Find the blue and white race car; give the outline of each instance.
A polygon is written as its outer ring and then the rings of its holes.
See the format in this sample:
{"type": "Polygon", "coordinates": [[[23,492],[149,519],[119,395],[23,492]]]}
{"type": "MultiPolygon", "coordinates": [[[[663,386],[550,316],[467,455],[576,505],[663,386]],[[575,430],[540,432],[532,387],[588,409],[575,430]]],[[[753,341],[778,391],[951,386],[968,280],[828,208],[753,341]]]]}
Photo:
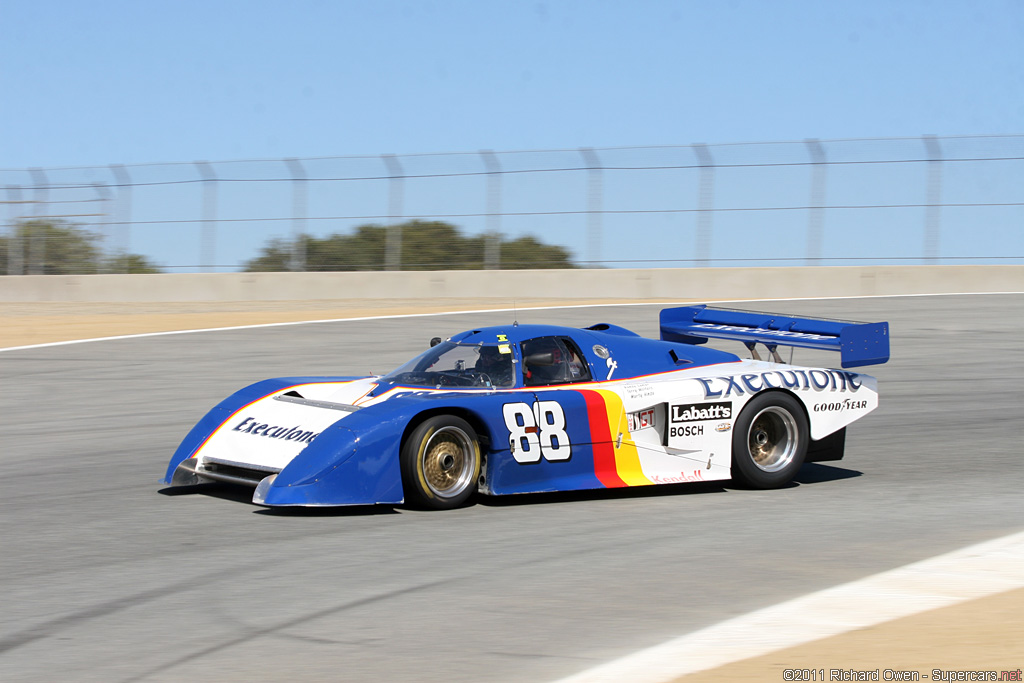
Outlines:
{"type": "Polygon", "coordinates": [[[888,323],[857,323],[692,306],[664,309],[660,316],[661,339],[648,339],[615,325],[599,324],[582,329],[544,325],[507,325],[470,330],[434,343],[427,351],[386,375],[366,377],[295,377],[264,380],[241,390],[217,405],[189,432],[169,463],[164,483],[177,487],[212,481],[255,487],[253,502],[268,506],[335,506],[409,502],[436,509],[462,506],[477,492],[493,495],[732,480],[757,488],[779,487],[790,481],[804,462],[842,459],[846,426],[878,407],[877,380],[849,369],[889,360],[888,323]],[[840,351],[842,369],[797,366],[781,362],[779,345],[840,351]],[[711,338],[739,340],[751,351],[751,360],[701,345],[711,338]],[[768,360],[760,360],[759,345],[767,351],[768,360]]]}

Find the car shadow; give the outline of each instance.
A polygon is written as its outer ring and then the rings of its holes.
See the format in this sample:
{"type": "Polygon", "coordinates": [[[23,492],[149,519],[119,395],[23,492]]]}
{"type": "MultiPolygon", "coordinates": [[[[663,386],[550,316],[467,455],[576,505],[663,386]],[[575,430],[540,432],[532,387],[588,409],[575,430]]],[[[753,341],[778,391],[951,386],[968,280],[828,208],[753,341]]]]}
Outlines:
{"type": "Polygon", "coordinates": [[[807,463],[802,466],[793,481],[799,484],[813,484],[847,479],[859,477],[863,475],[862,471],[853,470],[826,464],[818,463],[807,463]]]}
{"type": "Polygon", "coordinates": [[[253,511],[253,514],[271,517],[362,517],[366,516],[399,514],[399,508],[403,507],[390,504],[376,504],[374,505],[362,505],[323,507],[294,507],[290,506],[269,508],[261,507],[253,511]]]}
{"type": "MultiPolygon", "coordinates": [[[[805,463],[791,482],[775,488],[782,490],[796,488],[803,485],[810,485],[858,477],[862,476],[863,472],[817,463],[805,463]]],[[[762,490],[737,481],[727,481],[726,485],[728,489],[742,491],[762,490]]]]}
{"type": "Polygon", "coordinates": [[[651,498],[667,496],[694,495],[725,492],[723,482],[712,482],[656,485],[609,489],[592,489],[577,491],[543,492],[496,496],[477,495],[474,500],[476,504],[488,507],[507,507],[537,504],[555,504],[585,501],[651,498]]]}
{"type": "Polygon", "coordinates": [[[242,487],[210,482],[197,484],[185,486],[171,486],[160,489],[156,492],[162,495],[172,497],[191,495],[200,495],[227,500],[251,503],[253,489],[242,487]]]}
{"type": "MultiPolygon", "coordinates": [[[[497,496],[477,494],[471,501],[471,505],[493,508],[559,504],[588,501],[655,498],[665,496],[700,495],[753,489],[747,486],[727,480],[712,482],[669,484],[608,489],[592,489],[577,491],[544,492],[497,496]]],[[[171,497],[196,494],[249,505],[254,508],[253,514],[268,516],[311,517],[343,517],[397,514],[403,512],[440,512],[409,504],[385,504],[330,507],[263,507],[252,502],[252,489],[216,483],[204,483],[191,486],[167,487],[158,490],[159,494],[171,497]]],[[[801,468],[793,481],[779,488],[786,489],[859,477],[863,472],[819,463],[807,463],[801,468]]]]}
{"type": "Polygon", "coordinates": [[[188,486],[166,487],[158,490],[159,494],[171,497],[190,495],[199,495],[248,505],[253,508],[253,514],[274,516],[329,517],[362,516],[399,513],[395,506],[384,504],[329,507],[278,507],[268,508],[252,502],[253,488],[210,482],[188,486]]]}

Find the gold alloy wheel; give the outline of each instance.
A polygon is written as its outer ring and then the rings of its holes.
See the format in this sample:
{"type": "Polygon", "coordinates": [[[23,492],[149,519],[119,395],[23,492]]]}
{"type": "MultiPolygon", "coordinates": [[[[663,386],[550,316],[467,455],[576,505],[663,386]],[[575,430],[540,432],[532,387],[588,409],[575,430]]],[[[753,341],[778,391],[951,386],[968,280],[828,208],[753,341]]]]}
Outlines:
{"type": "Polygon", "coordinates": [[[755,465],[764,472],[776,472],[784,468],[794,460],[798,451],[800,438],[795,417],[787,410],[778,406],[769,406],[760,411],[754,418],[748,431],[748,447],[750,455],[755,465]]]}
{"type": "Polygon", "coordinates": [[[433,494],[441,498],[451,498],[460,494],[473,484],[476,467],[476,450],[472,439],[460,427],[446,426],[438,429],[429,436],[422,452],[422,466],[425,483],[433,494]]]}

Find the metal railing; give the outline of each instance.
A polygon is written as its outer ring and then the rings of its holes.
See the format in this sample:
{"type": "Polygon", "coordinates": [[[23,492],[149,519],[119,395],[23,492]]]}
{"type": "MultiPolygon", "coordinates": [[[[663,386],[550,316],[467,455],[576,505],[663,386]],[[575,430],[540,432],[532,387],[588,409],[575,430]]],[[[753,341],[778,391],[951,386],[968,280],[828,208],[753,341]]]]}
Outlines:
{"type": "Polygon", "coordinates": [[[387,226],[387,245],[379,269],[400,270],[416,266],[415,255],[402,250],[402,225],[408,220],[439,220],[454,224],[465,234],[485,237],[484,268],[509,268],[501,253],[502,239],[527,235],[570,249],[576,264],[584,267],[884,263],[1024,262],[1024,135],[823,140],[518,151],[327,157],[0,170],[0,199],[7,209],[6,273],[46,273],[47,238],[21,240],[15,227],[28,221],[71,223],[92,231],[103,253],[140,253],[167,270],[208,272],[240,269],[274,238],[292,246],[287,268],[305,270],[304,235],[344,234],[365,223],[387,226]]]}

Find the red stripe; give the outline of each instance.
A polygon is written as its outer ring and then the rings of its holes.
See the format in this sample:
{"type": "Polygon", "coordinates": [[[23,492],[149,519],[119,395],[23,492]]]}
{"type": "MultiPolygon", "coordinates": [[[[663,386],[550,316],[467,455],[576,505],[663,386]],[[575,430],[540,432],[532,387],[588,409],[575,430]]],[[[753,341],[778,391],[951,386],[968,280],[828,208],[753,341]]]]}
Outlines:
{"type": "Polygon", "coordinates": [[[579,392],[585,399],[590,427],[595,476],[607,488],[624,487],[628,485],[618,476],[615,461],[614,449],[611,439],[606,405],[604,400],[598,392],[584,390],[579,392]]]}

